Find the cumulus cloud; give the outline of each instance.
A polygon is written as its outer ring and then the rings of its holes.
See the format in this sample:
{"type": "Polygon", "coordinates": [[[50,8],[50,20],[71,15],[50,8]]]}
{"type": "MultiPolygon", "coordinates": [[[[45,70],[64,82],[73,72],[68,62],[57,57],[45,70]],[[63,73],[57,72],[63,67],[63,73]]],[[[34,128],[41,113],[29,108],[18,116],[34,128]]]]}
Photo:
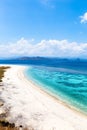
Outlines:
{"type": "Polygon", "coordinates": [[[65,40],[42,40],[38,43],[36,43],[36,44],[23,38],[21,38],[21,39],[14,43],[0,44],[0,57],[5,57],[20,56],[43,56],[47,57],[45,56],[52,57],[87,57],[87,43],[82,43],[72,42],[70,43],[69,41],[65,40]]]}
{"type": "Polygon", "coordinates": [[[85,12],[81,17],[80,15],[81,21],[79,22],[83,23],[87,23],[87,12],[85,12]]]}

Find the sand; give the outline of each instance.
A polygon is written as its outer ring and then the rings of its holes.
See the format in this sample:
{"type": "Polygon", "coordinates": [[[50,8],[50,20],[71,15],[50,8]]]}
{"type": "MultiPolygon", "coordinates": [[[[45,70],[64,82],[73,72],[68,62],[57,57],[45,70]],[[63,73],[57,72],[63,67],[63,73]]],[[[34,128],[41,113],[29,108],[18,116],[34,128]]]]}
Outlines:
{"type": "Polygon", "coordinates": [[[4,101],[4,104],[3,109],[9,111],[9,114],[7,118],[8,121],[17,125],[15,126],[23,125],[21,126],[29,128],[31,127],[35,130],[87,130],[87,117],[80,113],[75,111],[75,110],[68,107],[58,100],[57,100],[40,89],[40,87],[28,80],[27,79],[23,73],[23,71],[27,68],[24,66],[10,65],[8,65],[12,67],[6,71],[3,80],[4,85],[2,90],[0,90],[1,95],[0,96],[4,101]]]}

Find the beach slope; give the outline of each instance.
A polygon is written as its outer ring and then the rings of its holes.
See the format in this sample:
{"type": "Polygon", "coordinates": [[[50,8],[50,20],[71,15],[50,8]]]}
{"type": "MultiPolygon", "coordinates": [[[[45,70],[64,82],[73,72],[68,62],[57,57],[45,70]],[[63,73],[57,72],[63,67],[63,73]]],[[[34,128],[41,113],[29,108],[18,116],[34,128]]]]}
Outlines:
{"type": "Polygon", "coordinates": [[[87,117],[79,112],[77,112],[58,100],[57,100],[42,90],[41,90],[40,86],[38,86],[30,80],[26,78],[23,72],[27,67],[23,66],[12,65],[8,65],[11,67],[5,72],[5,75],[3,79],[3,87],[0,91],[1,94],[0,97],[1,98],[4,100],[4,104],[3,109],[10,111],[8,113],[7,120],[12,123],[15,123],[17,127],[18,126],[22,125],[23,127],[32,128],[35,130],[87,130],[87,117]]]}

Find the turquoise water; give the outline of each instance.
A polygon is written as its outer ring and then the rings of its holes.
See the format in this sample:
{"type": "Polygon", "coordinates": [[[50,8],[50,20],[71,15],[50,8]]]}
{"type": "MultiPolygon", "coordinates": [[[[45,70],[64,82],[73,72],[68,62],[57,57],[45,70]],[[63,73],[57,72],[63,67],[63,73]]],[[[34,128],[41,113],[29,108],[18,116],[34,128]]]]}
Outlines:
{"type": "Polygon", "coordinates": [[[27,76],[33,80],[35,82],[41,86],[42,88],[43,89],[48,92],[52,94],[59,99],[68,104],[74,106],[74,107],[79,109],[81,111],[87,114],[87,76],[86,74],[82,74],[82,72],[78,72],[73,70],[64,69],[60,68],[46,67],[42,67],[36,66],[38,67],[29,67],[29,68],[26,72],[27,76]]]}

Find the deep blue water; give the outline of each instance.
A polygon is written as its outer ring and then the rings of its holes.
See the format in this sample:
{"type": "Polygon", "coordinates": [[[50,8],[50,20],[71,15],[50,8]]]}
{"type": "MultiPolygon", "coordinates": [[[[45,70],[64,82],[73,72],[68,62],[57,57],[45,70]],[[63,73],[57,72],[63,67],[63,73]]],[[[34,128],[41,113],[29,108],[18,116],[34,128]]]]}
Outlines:
{"type": "Polygon", "coordinates": [[[27,70],[26,71],[26,75],[30,78],[35,82],[41,86],[42,88],[43,89],[51,94],[57,98],[68,104],[69,104],[83,111],[87,114],[87,60],[72,59],[68,60],[68,59],[46,58],[40,58],[42,59],[19,60],[0,60],[0,63],[3,64],[3,63],[7,64],[22,64],[32,66],[27,70]]]}
{"type": "Polygon", "coordinates": [[[27,60],[21,60],[20,58],[18,59],[12,59],[4,60],[0,60],[0,64],[16,64],[31,65],[45,66],[59,68],[63,68],[75,70],[78,71],[76,70],[80,71],[85,72],[87,73],[87,60],[75,59],[66,59],[52,58],[31,58],[27,60]]]}

